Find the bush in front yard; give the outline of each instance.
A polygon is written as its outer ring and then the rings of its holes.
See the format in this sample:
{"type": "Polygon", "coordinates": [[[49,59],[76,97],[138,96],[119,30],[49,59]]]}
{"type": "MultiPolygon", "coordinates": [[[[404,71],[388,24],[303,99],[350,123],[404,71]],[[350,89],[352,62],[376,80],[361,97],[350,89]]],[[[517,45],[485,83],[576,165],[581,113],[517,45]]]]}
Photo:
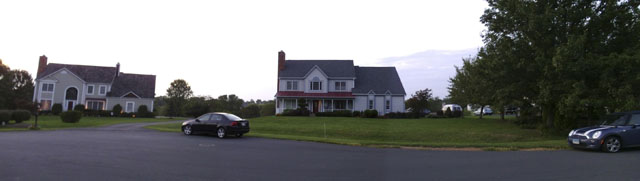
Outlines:
{"type": "Polygon", "coordinates": [[[369,118],[376,118],[378,115],[378,111],[376,110],[365,110],[364,113],[364,117],[369,118]]]}
{"type": "Polygon", "coordinates": [[[66,123],[75,123],[79,122],[79,121],[82,117],[82,112],[76,111],[67,111],[69,112],[64,112],[60,114],[61,116],[62,121],[66,123]]]}
{"type": "Polygon", "coordinates": [[[338,111],[328,112],[320,112],[316,113],[316,116],[321,117],[352,117],[352,111],[348,110],[336,110],[338,111]]]}
{"type": "Polygon", "coordinates": [[[256,104],[251,104],[245,107],[241,108],[241,117],[244,118],[251,118],[260,117],[260,106],[256,104]]]}
{"type": "Polygon", "coordinates": [[[52,106],[51,113],[55,115],[59,115],[62,111],[62,105],[60,104],[55,104],[52,106]]]}
{"type": "Polygon", "coordinates": [[[113,108],[112,110],[114,114],[112,115],[116,116],[120,116],[120,115],[122,112],[122,106],[120,104],[116,104],[113,108]]]}
{"type": "Polygon", "coordinates": [[[284,116],[309,116],[310,112],[310,111],[306,109],[299,108],[294,110],[292,109],[285,109],[281,115],[284,116]]]}
{"type": "Polygon", "coordinates": [[[85,110],[85,105],[81,104],[76,104],[78,105],[74,106],[73,110],[76,111],[84,112],[85,110]]]}
{"type": "Polygon", "coordinates": [[[362,114],[362,112],[360,111],[354,111],[352,114],[353,117],[360,117],[362,114]]]}
{"type": "Polygon", "coordinates": [[[11,112],[6,110],[0,110],[0,126],[2,123],[7,124],[8,124],[8,123],[11,118],[11,112]]]}
{"type": "Polygon", "coordinates": [[[145,105],[140,105],[138,108],[137,117],[146,118],[153,118],[154,116],[154,114],[153,113],[149,111],[148,107],[145,105]]]}
{"type": "Polygon", "coordinates": [[[463,115],[462,111],[458,110],[454,110],[456,111],[453,111],[452,116],[456,118],[462,117],[463,115]]]}
{"type": "Polygon", "coordinates": [[[30,112],[26,110],[15,110],[17,111],[13,111],[11,115],[12,119],[13,120],[17,123],[20,123],[24,121],[29,120],[31,116],[31,112],[30,112]]]}
{"type": "Polygon", "coordinates": [[[450,118],[454,115],[453,114],[450,108],[448,107],[444,113],[445,117],[450,118]]]}

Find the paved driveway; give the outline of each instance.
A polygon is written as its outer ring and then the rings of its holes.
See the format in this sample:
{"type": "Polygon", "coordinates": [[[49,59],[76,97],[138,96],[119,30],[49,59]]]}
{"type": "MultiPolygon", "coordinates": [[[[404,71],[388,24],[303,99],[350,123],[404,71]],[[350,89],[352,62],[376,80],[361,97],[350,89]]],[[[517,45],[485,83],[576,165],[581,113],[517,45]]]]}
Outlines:
{"type": "Polygon", "coordinates": [[[218,139],[212,136],[187,136],[177,133],[168,133],[142,129],[146,124],[135,123],[96,128],[60,130],[54,131],[0,132],[0,180],[453,180],[567,180],[571,179],[588,180],[638,180],[640,176],[640,150],[631,150],[616,154],[580,151],[495,152],[430,151],[372,148],[246,137],[242,138],[218,139]]]}

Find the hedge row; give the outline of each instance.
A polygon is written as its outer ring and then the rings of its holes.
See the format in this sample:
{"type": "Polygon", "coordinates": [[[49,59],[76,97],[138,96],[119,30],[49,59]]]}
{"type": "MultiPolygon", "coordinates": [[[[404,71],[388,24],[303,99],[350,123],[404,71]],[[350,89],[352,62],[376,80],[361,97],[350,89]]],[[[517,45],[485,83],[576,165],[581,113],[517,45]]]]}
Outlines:
{"type": "Polygon", "coordinates": [[[11,120],[13,120],[17,123],[21,123],[21,122],[29,120],[31,117],[31,112],[30,112],[26,110],[0,110],[0,124],[2,124],[2,123],[6,124],[11,120]]]}
{"type": "MultiPolygon", "coordinates": [[[[140,105],[138,108],[138,112],[132,113],[127,113],[122,111],[122,107],[118,104],[114,106],[112,110],[91,110],[85,109],[85,105],[79,104],[73,107],[73,111],[79,111],[83,116],[96,117],[132,117],[151,118],[155,117],[154,113],[150,111],[146,105],[140,105]]],[[[41,111],[40,114],[47,114],[60,115],[62,112],[62,104],[54,104],[51,111],[41,111]]]]}

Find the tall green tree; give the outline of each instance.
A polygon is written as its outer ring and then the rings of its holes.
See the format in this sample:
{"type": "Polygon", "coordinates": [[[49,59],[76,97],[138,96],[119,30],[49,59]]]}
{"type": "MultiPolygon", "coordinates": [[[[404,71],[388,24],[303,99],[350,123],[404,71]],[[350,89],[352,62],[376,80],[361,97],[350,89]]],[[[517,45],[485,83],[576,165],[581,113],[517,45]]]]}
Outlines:
{"type": "Polygon", "coordinates": [[[0,109],[7,109],[11,101],[10,98],[12,84],[10,75],[10,71],[9,67],[3,64],[1,58],[0,61],[0,95],[4,95],[0,97],[0,109]]]}
{"type": "Polygon", "coordinates": [[[34,85],[33,80],[31,76],[27,71],[23,70],[12,70],[9,72],[9,76],[11,79],[11,93],[9,109],[20,109],[33,110],[33,104],[32,102],[34,90],[34,85]]]}
{"type": "Polygon", "coordinates": [[[463,65],[463,72],[458,72],[452,83],[450,91],[453,99],[471,100],[478,95],[485,94],[466,91],[477,85],[466,85],[470,82],[486,82],[490,84],[491,103],[502,107],[510,105],[541,110],[545,126],[563,129],[581,124],[581,120],[592,120],[607,112],[640,109],[640,92],[638,91],[640,71],[629,67],[637,67],[640,60],[638,56],[640,45],[640,1],[591,1],[569,0],[520,1],[500,0],[488,0],[489,7],[479,20],[488,28],[482,35],[484,44],[473,63],[463,65]],[[484,70],[490,70],[486,76],[464,76],[467,70],[471,74],[484,70]],[[464,79],[480,79],[475,81],[469,81],[464,79]]]}
{"type": "Polygon", "coordinates": [[[172,82],[167,90],[167,98],[168,96],[167,105],[167,116],[184,116],[184,107],[186,103],[188,98],[190,98],[193,94],[190,86],[185,80],[181,79],[177,79],[172,82]]]}
{"type": "Polygon", "coordinates": [[[423,114],[425,110],[429,108],[429,100],[433,100],[432,94],[432,90],[428,88],[424,88],[426,89],[416,91],[406,102],[406,107],[411,109],[414,114],[419,114],[417,115],[423,114]]]}

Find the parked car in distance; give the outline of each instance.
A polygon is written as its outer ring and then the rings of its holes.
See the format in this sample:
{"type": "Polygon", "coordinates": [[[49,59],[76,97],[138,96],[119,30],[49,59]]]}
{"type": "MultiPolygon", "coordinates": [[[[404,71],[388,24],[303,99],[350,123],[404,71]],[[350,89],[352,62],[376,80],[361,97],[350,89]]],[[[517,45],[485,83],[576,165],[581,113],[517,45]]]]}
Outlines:
{"type": "Polygon", "coordinates": [[[452,112],[457,110],[458,111],[462,111],[462,107],[460,105],[454,104],[447,104],[442,107],[442,111],[445,112],[447,109],[448,107],[452,112]]]}
{"type": "MultiPolygon", "coordinates": [[[[488,107],[485,107],[483,112],[482,113],[484,115],[492,115],[493,113],[492,109],[491,108],[487,106],[488,107]]],[[[474,110],[474,115],[479,116],[481,114],[481,108],[478,108],[475,112],[474,110]]]]}
{"type": "Polygon", "coordinates": [[[198,133],[215,133],[218,138],[223,138],[229,135],[234,135],[239,138],[250,130],[249,124],[249,120],[243,119],[235,115],[227,113],[216,112],[214,113],[208,113],[201,116],[195,119],[184,121],[181,128],[183,133],[186,135],[190,135],[198,133]]]}
{"type": "Polygon", "coordinates": [[[570,132],[567,140],[569,145],[574,148],[599,150],[612,153],[618,152],[622,148],[640,146],[640,111],[635,111],[631,112],[627,112],[615,113],[605,116],[602,124],[597,126],[588,127],[576,129],[570,132]]]}

